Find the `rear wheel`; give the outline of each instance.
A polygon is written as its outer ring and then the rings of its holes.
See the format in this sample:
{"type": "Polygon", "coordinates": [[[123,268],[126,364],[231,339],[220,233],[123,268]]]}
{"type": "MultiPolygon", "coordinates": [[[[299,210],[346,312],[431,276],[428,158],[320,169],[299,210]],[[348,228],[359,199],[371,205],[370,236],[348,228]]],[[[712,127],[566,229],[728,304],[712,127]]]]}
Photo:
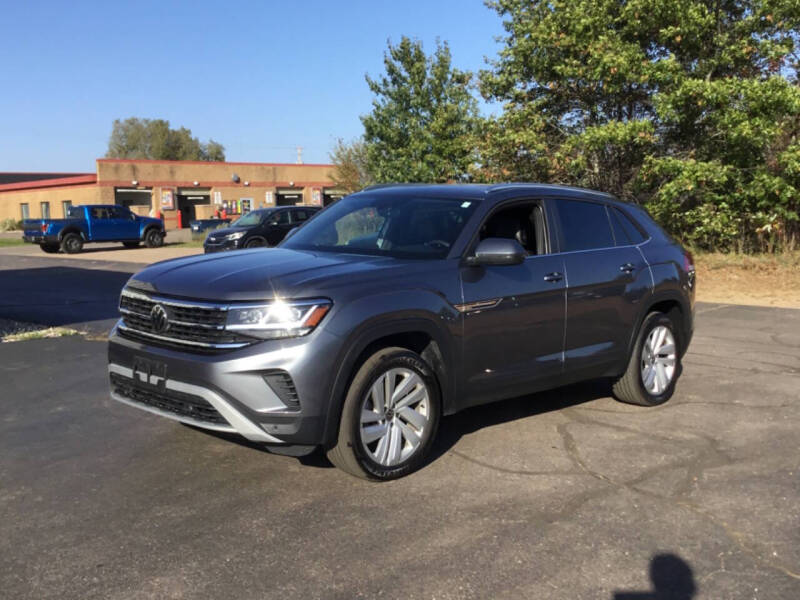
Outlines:
{"type": "Polygon", "coordinates": [[[156,229],[151,229],[146,232],[144,239],[145,245],[149,248],[156,248],[162,246],[164,237],[162,232],[156,229]]]}
{"type": "Polygon", "coordinates": [[[62,238],[61,245],[61,250],[69,254],[76,254],[82,251],[83,244],[83,240],[79,234],[75,233],[68,233],[62,238]]]}
{"type": "Polygon", "coordinates": [[[613,386],[613,391],[616,398],[623,402],[645,406],[654,406],[666,402],[673,395],[676,382],[680,374],[680,357],[675,326],[672,320],[664,313],[653,312],[646,317],[640,329],[626,372],[613,386]]]}
{"type": "Polygon", "coordinates": [[[124,247],[129,249],[138,248],[141,242],[137,241],[130,241],[128,242],[123,242],[124,247]]]}
{"type": "Polygon", "coordinates": [[[46,253],[55,253],[59,252],[60,248],[59,244],[45,243],[41,243],[40,248],[46,253]]]}
{"type": "Polygon", "coordinates": [[[419,355],[406,349],[394,347],[382,349],[373,355],[361,366],[349,387],[343,408],[337,445],[327,453],[330,461],[339,468],[358,477],[375,480],[391,480],[407,475],[420,466],[432,444],[438,427],[440,412],[440,399],[437,382],[430,367],[419,355]]]}

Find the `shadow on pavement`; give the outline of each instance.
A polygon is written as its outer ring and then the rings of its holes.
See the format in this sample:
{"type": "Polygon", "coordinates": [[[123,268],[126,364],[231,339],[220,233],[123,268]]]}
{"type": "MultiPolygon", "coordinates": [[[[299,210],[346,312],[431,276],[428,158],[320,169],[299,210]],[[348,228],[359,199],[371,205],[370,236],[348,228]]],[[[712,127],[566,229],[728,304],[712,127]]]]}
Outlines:
{"type": "MultiPolygon", "coordinates": [[[[601,379],[581,383],[543,392],[470,408],[442,419],[437,436],[430,453],[421,469],[446,454],[464,436],[484,428],[569,407],[600,398],[607,397],[612,393],[610,381],[601,379]]],[[[186,426],[202,434],[218,438],[269,454],[265,445],[250,441],[239,435],[186,426]]],[[[306,466],[321,468],[333,468],[320,448],[310,454],[297,457],[300,463],[306,466]]]]}
{"type": "Polygon", "coordinates": [[[427,462],[436,460],[456,445],[460,438],[483,428],[566,408],[611,395],[611,385],[608,380],[599,379],[541,392],[470,408],[442,419],[437,437],[427,462]]]}
{"type": "Polygon", "coordinates": [[[697,590],[692,569],[689,564],[674,554],[666,553],[654,556],[651,560],[650,567],[650,577],[653,587],[652,591],[618,591],[614,593],[613,600],[690,600],[694,597],[697,590]]]}
{"type": "Polygon", "coordinates": [[[0,270],[0,317],[50,326],[60,326],[118,318],[117,308],[120,291],[132,272],[60,266],[52,267],[0,270]]]}

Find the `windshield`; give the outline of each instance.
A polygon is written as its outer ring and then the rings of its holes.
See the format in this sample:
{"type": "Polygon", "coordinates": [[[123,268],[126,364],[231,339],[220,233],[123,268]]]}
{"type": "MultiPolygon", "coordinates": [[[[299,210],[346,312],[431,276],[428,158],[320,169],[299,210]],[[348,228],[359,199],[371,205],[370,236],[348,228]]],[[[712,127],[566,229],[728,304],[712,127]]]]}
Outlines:
{"type": "Polygon", "coordinates": [[[379,255],[408,258],[444,258],[477,205],[477,201],[458,199],[377,195],[361,193],[341,200],[315,216],[282,245],[284,248],[379,255]]]}
{"type": "Polygon", "coordinates": [[[252,211],[244,215],[230,224],[230,227],[251,227],[259,224],[264,215],[265,215],[269,212],[257,210],[256,211],[252,211]]]}

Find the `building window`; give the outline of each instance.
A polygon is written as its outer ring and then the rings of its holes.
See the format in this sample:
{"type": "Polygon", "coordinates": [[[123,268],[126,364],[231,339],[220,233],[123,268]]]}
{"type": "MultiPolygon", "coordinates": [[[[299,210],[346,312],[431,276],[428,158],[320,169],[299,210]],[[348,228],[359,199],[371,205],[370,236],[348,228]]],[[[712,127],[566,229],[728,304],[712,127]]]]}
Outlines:
{"type": "Polygon", "coordinates": [[[72,204],[71,200],[63,200],[62,205],[63,215],[66,219],[69,213],[69,210],[72,205],[72,204]]]}
{"type": "Polygon", "coordinates": [[[30,218],[29,209],[29,204],[27,203],[23,203],[20,205],[21,211],[21,217],[23,220],[28,219],[30,218]]]}
{"type": "Polygon", "coordinates": [[[48,202],[42,202],[40,203],[41,211],[41,218],[44,219],[49,219],[50,217],[50,203],[48,202]]]}

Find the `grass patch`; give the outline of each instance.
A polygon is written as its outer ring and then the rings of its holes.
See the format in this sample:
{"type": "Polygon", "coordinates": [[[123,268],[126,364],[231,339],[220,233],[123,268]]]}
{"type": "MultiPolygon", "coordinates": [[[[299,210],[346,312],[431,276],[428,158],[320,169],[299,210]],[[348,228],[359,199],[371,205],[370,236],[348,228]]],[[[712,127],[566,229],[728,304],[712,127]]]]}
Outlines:
{"type": "Polygon", "coordinates": [[[49,328],[29,331],[25,331],[6,335],[0,339],[0,341],[4,343],[25,341],[37,339],[54,338],[80,335],[80,332],[69,328],[59,327],[51,327],[49,328]]]}
{"type": "Polygon", "coordinates": [[[23,240],[19,238],[0,238],[0,247],[20,246],[26,244],[23,240]]]}
{"type": "Polygon", "coordinates": [[[193,241],[170,243],[164,245],[173,248],[203,248],[203,240],[191,240],[193,241]]]}
{"type": "Polygon", "coordinates": [[[753,255],[698,252],[694,254],[697,271],[697,300],[713,302],[774,306],[800,308],[800,251],[773,254],[759,254],[753,255]]]}
{"type": "Polygon", "coordinates": [[[711,253],[703,252],[694,254],[696,263],[710,270],[727,269],[780,271],[785,269],[792,270],[800,268],[800,251],[773,254],[759,254],[711,253]]]}

